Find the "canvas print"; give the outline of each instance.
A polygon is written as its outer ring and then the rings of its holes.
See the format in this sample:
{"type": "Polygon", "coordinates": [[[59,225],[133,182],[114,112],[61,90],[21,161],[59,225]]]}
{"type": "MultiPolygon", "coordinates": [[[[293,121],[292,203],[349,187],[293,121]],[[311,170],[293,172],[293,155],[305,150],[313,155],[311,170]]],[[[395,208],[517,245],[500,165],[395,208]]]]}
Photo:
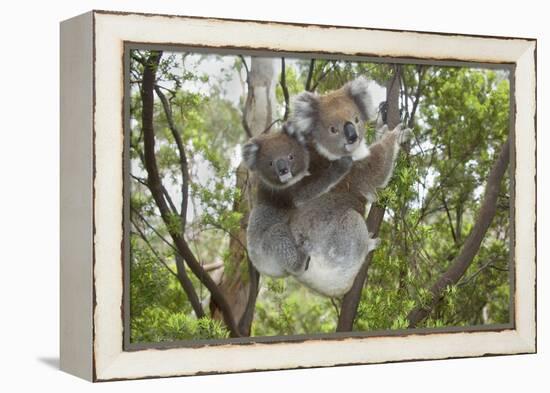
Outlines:
{"type": "Polygon", "coordinates": [[[137,47],[126,50],[126,118],[125,225],[127,270],[125,332],[131,344],[230,342],[232,338],[287,340],[355,334],[406,332],[418,329],[497,327],[512,323],[513,274],[511,261],[513,238],[510,165],[511,111],[511,68],[473,64],[409,64],[350,58],[268,54],[207,50],[155,50],[137,47]]]}

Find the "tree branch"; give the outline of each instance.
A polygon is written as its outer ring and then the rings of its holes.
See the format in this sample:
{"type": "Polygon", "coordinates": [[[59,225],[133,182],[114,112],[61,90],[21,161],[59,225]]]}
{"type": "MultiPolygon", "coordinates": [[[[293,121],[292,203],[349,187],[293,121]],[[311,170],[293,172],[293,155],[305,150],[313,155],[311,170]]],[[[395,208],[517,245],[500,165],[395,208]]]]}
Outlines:
{"type": "Polygon", "coordinates": [[[315,59],[311,59],[305,86],[305,90],[311,92],[311,86],[313,75],[315,63],[315,59]]]}
{"type": "Polygon", "coordinates": [[[323,69],[323,71],[319,77],[315,82],[315,84],[311,87],[311,91],[315,91],[320,83],[329,73],[335,69],[338,63],[336,62],[338,61],[333,61],[331,65],[327,70],[323,69]]]}
{"type": "Polygon", "coordinates": [[[132,208],[133,213],[137,215],[142,222],[150,229],[151,229],[156,236],[175,252],[176,254],[179,253],[178,249],[163,236],[160,233],[152,224],[148,222],[142,214],[136,209],[132,207],[131,210],[132,208]]]}
{"type": "Polygon", "coordinates": [[[147,63],[144,68],[141,96],[143,105],[142,110],[142,123],[144,139],[144,153],[145,165],[148,176],[148,182],[153,197],[163,220],[168,229],[173,241],[179,252],[183,257],[191,270],[210,292],[213,301],[218,307],[222,313],[226,325],[228,329],[233,337],[238,337],[239,333],[235,321],[228,303],[212,278],[204,271],[192,252],[180,231],[174,229],[171,224],[171,213],[163,194],[161,178],[158,170],[155,153],[155,137],[153,111],[154,113],[154,90],[156,71],[163,52],[152,51],[147,63]]]}
{"type": "Polygon", "coordinates": [[[250,336],[251,332],[251,327],[254,316],[256,301],[259,290],[259,285],[260,275],[251,262],[248,258],[249,285],[248,292],[248,297],[246,306],[238,325],[239,331],[242,336],[250,336]]]}
{"type": "Polygon", "coordinates": [[[285,102],[285,110],[283,118],[285,122],[288,118],[289,112],[289,93],[288,88],[286,82],[286,73],[285,58],[281,56],[281,73],[280,82],[282,89],[285,102]]]}
{"type": "Polygon", "coordinates": [[[247,121],[248,111],[249,102],[251,101],[250,80],[250,71],[244,58],[242,55],[239,55],[245,69],[246,73],[246,82],[248,87],[247,98],[243,108],[242,123],[243,128],[248,138],[252,138],[253,136],[252,132],[249,125],[247,121]]]}
{"type": "Polygon", "coordinates": [[[441,200],[443,204],[446,214],[450,228],[451,234],[455,245],[459,243],[457,237],[453,223],[453,221],[444,195],[441,195],[441,200]]]}
{"type": "Polygon", "coordinates": [[[418,76],[418,84],[414,99],[413,105],[407,124],[408,128],[412,128],[414,124],[415,115],[419,104],[422,91],[424,77],[427,69],[427,67],[420,65],[417,66],[418,76]]]}
{"type": "Polygon", "coordinates": [[[206,316],[200,300],[190,279],[188,276],[184,263],[183,259],[180,254],[175,253],[175,259],[177,271],[177,277],[189,300],[195,313],[197,318],[202,318],[206,316]]]}
{"type": "MultiPolygon", "coordinates": [[[[336,331],[340,332],[352,330],[358,307],[361,298],[361,294],[367,278],[369,266],[373,256],[371,251],[367,256],[363,265],[356,277],[350,291],[344,296],[339,317],[336,331]]],[[[395,66],[395,71],[387,89],[387,100],[388,105],[387,118],[388,128],[393,129],[400,122],[399,99],[399,83],[394,83],[400,79],[401,66],[395,66]]],[[[372,204],[367,219],[367,229],[377,237],[385,212],[385,207],[376,204],[372,204]]]]}
{"type": "Polygon", "coordinates": [[[137,234],[148,247],[158,261],[160,263],[167,269],[169,273],[173,275],[175,277],[177,277],[177,273],[168,266],[168,265],[160,255],[156,249],[152,246],[150,242],[147,238],[145,234],[134,221],[135,220],[131,220],[132,223],[137,233],[137,234]]]}
{"type": "Polygon", "coordinates": [[[496,204],[501,182],[508,167],[510,151],[509,146],[509,139],[504,144],[498,158],[495,162],[490,172],[487,180],[484,199],[478,213],[476,221],[462,248],[461,252],[455,257],[447,271],[441,276],[431,288],[432,300],[431,304],[427,307],[417,307],[408,314],[409,327],[416,327],[418,323],[427,317],[431,311],[440,301],[446,288],[451,285],[455,285],[465,273],[472,262],[480,247],[484,237],[496,213],[497,208],[496,204]]]}
{"type": "MultiPolygon", "coordinates": [[[[155,85],[154,89],[161,101],[168,124],[177,146],[178,150],[181,174],[182,178],[181,191],[181,201],[180,212],[181,228],[182,232],[185,230],[188,199],[189,176],[188,171],[188,163],[181,134],[176,125],[173,119],[172,111],[169,103],[166,97],[158,85],[155,85]]],[[[168,201],[177,215],[177,210],[171,200],[167,191],[163,186],[164,191],[168,201]]]]}

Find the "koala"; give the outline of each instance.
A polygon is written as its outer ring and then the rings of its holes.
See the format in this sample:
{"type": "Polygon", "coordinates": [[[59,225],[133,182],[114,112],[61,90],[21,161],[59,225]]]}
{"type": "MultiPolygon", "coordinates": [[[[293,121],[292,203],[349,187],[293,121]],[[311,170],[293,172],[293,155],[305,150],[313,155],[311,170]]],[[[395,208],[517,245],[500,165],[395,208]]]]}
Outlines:
{"type": "Polygon", "coordinates": [[[408,138],[410,131],[399,126],[390,131],[385,125],[377,128],[377,140],[369,147],[365,139],[365,123],[374,119],[367,79],[358,78],[339,89],[323,95],[307,92],[299,94],[292,102],[290,132],[298,139],[303,139],[310,156],[310,170],[321,172],[343,157],[352,157],[353,166],[340,182],[320,197],[304,204],[292,212],[289,226],[294,238],[305,238],[309,241],[310,268],[294,278],[316,292],[329,297],[341,296],[348,292],[368,253],[378,245],[378,239],[373,239],[367,228],[365,220],[366,204],[375,200],[377,189],[385,187],[391,178],[400,144],[408,138]]]}
{"type": "Polygon", "coordinates": [[[255,188],[255,197],[254,206],[250,214],[247,233],[247,244],[250,260],[260,273],[271,277],[298,276],[308,269],[309,260],[307,239],[301,237],[295,238],[292,234],[289,226],[290,212],[295,208],[326,193],[348,173],[352,164],[352,159],[348,157],[335,161],[316,177],[309,177],[309,153],[301,139],[292,137],[285,126],[281,132],[271,132],[254,137],[243,146],[242,151],[243,162],[253,175],[253,184],[255,188]]]}
{"type": "Polygon", "coordinates": [[[352,156],[355,161],[365,158],[368,154],[368,149],[365,143],[364,132],[366,122],[374,117],[371,99],[368,89],[368,81],[361,77],[338,89],[322,96],[312,92],[304,92],[293,98],[292,107],[291,133],[298,138],[306,138],[319,154],[330,161],[337,160],[344,156],[352,156]]]}

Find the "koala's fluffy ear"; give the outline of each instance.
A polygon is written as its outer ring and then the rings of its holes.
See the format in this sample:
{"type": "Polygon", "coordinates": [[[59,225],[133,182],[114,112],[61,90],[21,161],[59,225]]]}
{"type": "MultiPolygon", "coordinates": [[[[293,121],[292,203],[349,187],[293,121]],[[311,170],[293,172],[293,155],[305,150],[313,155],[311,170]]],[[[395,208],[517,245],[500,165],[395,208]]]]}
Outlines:
{"type": "Polygon", "coordinates": [[[304,136],[310,134],[314,128],[319,117],[319,97],[317,94],[309,92],[303,92],[292,99],[292,117],[290,131],[291,131],[290,135],[299,135],[304,136]]]}
{"type": "Polygon", "coordinates": [[[256,168],[257,159],[257,155],[260,149],[260,146],[258,142],[252,140],[243,145],[242,150],[242,158],[245,165],[248,169],[253,170],[256,168]]]}
{"type": "Polygon", "coordinates": [[[374,117],[374,110],[371,97],[369,91],[368,87],[369,81],[365,77],[361,76],[354,80],[349,82],[344,86],[348,94],[355,102],[359,110],[364,121],[367,120],[372,120],[374,117]]]}
{"type": "Polygon", "coordinates": [[[305,143],[305,137],[304,133],[298,131],[297,127],[296,127],[292,121],[288,121],[283,124],[282,128],[282,132],[291,137],[296,139],[300,144],[304,145],[305,143]]]}

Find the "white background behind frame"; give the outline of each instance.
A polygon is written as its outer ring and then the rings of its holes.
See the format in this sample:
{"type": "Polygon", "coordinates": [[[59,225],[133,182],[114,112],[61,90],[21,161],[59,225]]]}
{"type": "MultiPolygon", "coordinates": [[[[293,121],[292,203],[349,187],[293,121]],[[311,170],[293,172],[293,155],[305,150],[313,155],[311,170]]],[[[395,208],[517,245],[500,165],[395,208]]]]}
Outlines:
{"type": "MultiPolygon", "coordinates": [[[[539,40],[538,141],[539,194],[548,195],[548,177],[544,170],[550,163],[544,152],[549,139],[543,131],[546,117],[541,110],[548,102],[548,80],[540,70],[548,69],[548,29],[542,6],[528,0],[509,8],[501,3],[485,4],[464,1],[451,10],[437,2],[393,2],[390,8],[383,2],[360,6],[344,1],[329,9],[310,9],[295,2],[250,5],[237,1],[217,4],[207,0],[184,5],[164,2],[133,1],[131,5],[113,1],[87,1],[55,7],[23,1],[16,3],[2,13],[2,31],[7,38],[3,50],[13,60],[0,63],[4,75],[17,75],[4,80],[6,94],[1,98],[8,108],[5,129],[10,130],[2,150],[3,183],[10,186],[0,196],[4,210],[5,241],[1,250],[4,269],[0,288],[4,313],[12,316],[1,328],[3,336],[9,338],[3,345],[8,370],[0,385],[33,388],[44,386],[84,391],[94,388],[103,391],[149,391],[153,388],[184,388],[190,391],[271,391],[290,390],[303,385],[323,391],[335,391],[350,387],[373,389],[411,390],[455,392],[473,387],[503,392],[528,388],[538,392],[536,383],[547,382],[548,340],[539,335],[539,355],[458,360],[320,369],[133,382],[92,386],[55,370],[57,347],[57,299],[58,277],[57,224],[58,138],[57,22],[92,8],[112,8],[153,12],[332,24],[514,36],[536,36],[539,40]],[[26,101],[31,90],[35,92],[33,103],[41,102],[34,109],[35,116],[29,119],[26,101]],[[29,233],[29,221],[20,219],[22,215],[39,223],[37,229],[29,233]],[[24,288],[16,277],[27,277],[24,288]],[[41,63],[41,69],[36,68],[37,58],[41,63]],[[37,207],[37,192],[41,205],[37,207]],[[29,235],[34,242],[30,248],[29,235]]],[[[542,240],[549,235],[548,207],[538,204],[539,228],[539,333],[548,325],[547,296],[544,261],[549,253],[542,240]]]]}

